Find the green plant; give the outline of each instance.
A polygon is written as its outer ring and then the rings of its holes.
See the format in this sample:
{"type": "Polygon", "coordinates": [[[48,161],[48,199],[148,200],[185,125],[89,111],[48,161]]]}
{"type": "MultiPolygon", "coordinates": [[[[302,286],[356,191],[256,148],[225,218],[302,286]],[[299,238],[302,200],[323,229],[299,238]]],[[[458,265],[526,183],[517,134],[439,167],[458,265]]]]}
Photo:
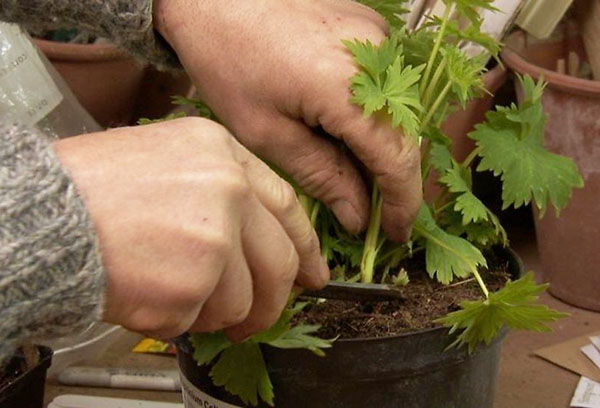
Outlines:
{"type": "MultiPolygon", "coordinates": [[[[466,346],[472,352],[479,343],[490,343],[503,326],[539,331],[550,330],[545,324],[565,316],[536,302],[538,295],[546,289],[546,285],[536,285],[531,273],[491,294],[481,276],[488,265],[482,251],[494,245],[507,245],[507,236],[497,217],[472,192],[472,165],[476,157],[480,159],[475,171],[491,171],[501,178],[503,207],[518,207],[534,202],[542,216],[550,203],[557,213],[566,206],[573,188],[583,186],[583,181],[572,160],[551,153],[542,146],[545,118],[541,104],[544,82],[535,83],[530,77],[520,78],[525,100],[518,106],[499,107],[487,114],[487,122],[479,125],[469,136],[476,141],[476,149],[461,163],[451,156],[451,140],[441,131],[441,125],[456,106],[463,106],[484,91],[482,78],[488,57],[496,57],[501,45],[482,31],[477,8],[493,9],[492,0],[443,0],[446,6],[443,17],[431,19],[424,27],[412,32],[406,29],[398,15],[403,12],[401,2],[389,0],[361,0],[382,13],[390,23],[390,35],[379,45],[353,40],[344,41],[360,70],[350,81],[353,103],[362,106],[365,116],[374,114],[387,115],[391,126],[402,129],[405,138],[417,138],[422,144],[422,178],[435,177],[443,192],[430,204],[422,202],[410,243],[402,245],[387,241],[381,232],[381,198],[377,184],[372,187],[372,210],[368,230],[362,237],[353,236],[344,231],[327,209],[298,189],[299,198],[320,236],[323,254],[334,268],[338,278],[353,282],[373,282],[379,271],[383,282],[410,286],[407,273],[398,266],[402,260],[424,250],[426,270],[431,277],[446,285],[458,279],[474,277],[481,288],[482,300],[462,302],[461,309],[435,321],[457,336],[453,346],[466,346]],[[470,57],[459,48],[465,42],[475,42],[487,50],[486,55],[470,57]],[[460,16],[463,26],[450,18],[455,12],[460,16]]],[[[332,343],[311,336],[318,328],[314,326],[290,326],[290,317],[300,309],[292,304],[274,327],[241,344],[233,345],[220,333],[191,335],[191,339],[197,350],[195,357],[199,364],[213,364],[211,375],[214,381],[249,404],[256,405],[258,397],[273,406],[273,391],[257,344],[264,343],[278,347],[307,348],[319,354],[332,343]],[[233,366],[231,362],[239,359],[246,363],[233,366]]]]}

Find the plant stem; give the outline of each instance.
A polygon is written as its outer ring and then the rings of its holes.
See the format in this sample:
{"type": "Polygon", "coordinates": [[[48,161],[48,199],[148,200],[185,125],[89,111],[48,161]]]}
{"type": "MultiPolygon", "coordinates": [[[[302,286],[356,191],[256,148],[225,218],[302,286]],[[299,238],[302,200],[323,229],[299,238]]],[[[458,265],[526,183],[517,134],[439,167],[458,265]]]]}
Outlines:
{"type": "Polygon", "coordinates": [[[442,24],[439,31],[431,54],[423,77],[421,81],[420,89],[421,95],[425,90],[425,86],[429,78],[436,57],[440,47],[443,40],[446,29],[452,10],[452,3],[448,3],[446,6],[443,18],[442,24]]]}
{"type": "Polygon", "coordinates": [[[451,88],[451,82],[448,82],[436,100],[433,105],[428,111],[426,116],[421,123],[421,127],[420,128],[419,133],[422,133],[435,113],[446,98],[451,88]]]}
{"type": "Polygon", "coordinates": [[[445,210],[445,209],[454,204],[452,201],[451,201],[444,204],[440,207],[436,209],[435,208],[435,212],[434,216],[436,216],[438,215],[445,210]]]}
{"type": "Polygon", "coordinates": [[[361,263],[361,282],[366,283],[372,283],[373,279],[376,258],[380,245],[378,245],[380,228],[381,228],[381,219],[382,199],[377,184],[374,183],[371,200],[371,212],[369,224],[365,239],[365,241],[361,263]]]}
{"type": "Polygon", "coordinates": [[[441,206],[447,204],[443,201],[450,195],[447,189],[444,189],[436,198],[434,202],[434,206],[436,207],[441,206]]]}
{"type": "Polygon", "coordinates": [[[447,62],[446,58],[444,58],[436,70],[432,79],[426,89],[423,101],[425,108],[429,107],[430,102],[434,92],[443,73],[445,69],[447,62]]]}
{"type": "Polygon", "coordinates": [[[462,164],[461,164],[463,168],[468,168],[471,164],[472,162],[480,152],[481,149],[478,147],[474,149],[463,162],[462,164]]]}
{"type": "Polygon", "coordinates": [[[298,200],[308,216],[310,217],[312,212],[313,204],[313,199],[307,195],[303,194],[299,194],[298,196],[298,200]]]}
{"type": "Polygon", "coordinates": [[[422,149],[421,156],[421,171],[423,183],[427,181],[431,167],[430,159],[430,155],[432,147],[432,140],[427,140],[425,145],[422,149]]]}
{"type": "Polygon", "coordinates": [[[489,292],[481,276],[477,270],[476,268],[473,268],[472,272],[484,295],[485,295],[486,299],[489,298],[489,292]]]}

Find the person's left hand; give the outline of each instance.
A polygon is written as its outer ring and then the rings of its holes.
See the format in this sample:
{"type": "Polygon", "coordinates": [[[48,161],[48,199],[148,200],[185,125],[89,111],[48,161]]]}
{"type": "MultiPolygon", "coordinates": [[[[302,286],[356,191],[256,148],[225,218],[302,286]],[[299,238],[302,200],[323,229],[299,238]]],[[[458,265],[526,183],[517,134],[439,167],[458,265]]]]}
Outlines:
{"type": "Polygon", "coordinates": [[[359,70],[341,40],[367,39],[376,45],[386,37],[387,24],[382,17],[370,8],[350,0],[154,0],[155,26],[174,49],[196,85],[201,98],[246,147],[286,172],[310,195],[324,202],[349,231],[358,232],[366,227],[369,216],[369,197],[359,169],[345,152],[314,129],[318,127],[347,146],[378,183],[383,198],[382,225],[389,238],[399,241],[409,239],[412,222],[420,206],[422,194],[419,149],[413,139],[403,137],[402,132],[391,127],[387,119],[376,115],[364,119],[361,108],[351,103],[350,78],[359,70]]]}

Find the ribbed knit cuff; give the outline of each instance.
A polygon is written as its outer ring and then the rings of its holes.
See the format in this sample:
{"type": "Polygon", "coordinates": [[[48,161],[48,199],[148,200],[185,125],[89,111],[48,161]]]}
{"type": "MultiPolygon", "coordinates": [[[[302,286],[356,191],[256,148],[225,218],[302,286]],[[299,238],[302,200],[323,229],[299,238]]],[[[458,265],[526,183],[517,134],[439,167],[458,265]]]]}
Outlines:
{"type": "Polygon", "coordinates": [[[0,20],[18,23],[35,32],[60,28],[76,28],[103,38],[107,38],[126,49],[133,55],[144,59],[161,68],[180,68],[177,56],[166,42],[153,28],[153,0],[25,0],[1,0],[0,5],[0,20]]]}
{"type": "Polygon", "coordinates": [[[72,183],[55,156],[46,137],[31,129],[16,125],[0,124],[0,365],[24,339],[49,338],[75,332],[101,317],[105,280],[95,233],[85,208],[72,183]]]}

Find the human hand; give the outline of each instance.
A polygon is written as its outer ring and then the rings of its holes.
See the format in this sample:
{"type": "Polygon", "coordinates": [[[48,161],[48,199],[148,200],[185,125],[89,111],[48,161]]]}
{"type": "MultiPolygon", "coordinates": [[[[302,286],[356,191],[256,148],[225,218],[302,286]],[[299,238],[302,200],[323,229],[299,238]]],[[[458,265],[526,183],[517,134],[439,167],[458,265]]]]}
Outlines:
{"type": "Polygon", "coordinates": [[[320,255],[318,239],[292,188],[237,142],[223,126],[204,119],[188,118],[144,126],[124,128],[64,139],[55,143],[54,148],[60,161],[71,175],[95,226],[107,279],[104,320],[159,337],[172,337],[187,331],[213,331],[225,328],[228,336],[237,341],[274,324],[286,303],[294,281],[307,288],[319,288],[329,280],[329,272],[320,255]]]}
{"type": "Polygon", "coordinates": [[[400,241],[408,239],[412,223],[420,205],[422,195],[419,148],[411,138],[403,138],[400,131],[391,129],[388,119],[374,116],[365,120],[361,108],[351,103],[350,78],[358,71],[350,54],[342,43],[342,39],[367,39],[378,44],[385,36],[387,27],[383,18],[369,8],[349,0],[284,0],[272,1],[242,0],[154,0],[155,26],[176,51],[182,63],[194,81],[201,97],[245,146],[288,173],[306,192],[329,206],[347,229],[353,232],[361,231],[368,223],[369,201],[366,187],[358,169],[343,151],[313,130],[320,126],[331,136],[344,142],[374,177],[379,186],[383,197],[382,222],[388,237],[400,241]]]}

